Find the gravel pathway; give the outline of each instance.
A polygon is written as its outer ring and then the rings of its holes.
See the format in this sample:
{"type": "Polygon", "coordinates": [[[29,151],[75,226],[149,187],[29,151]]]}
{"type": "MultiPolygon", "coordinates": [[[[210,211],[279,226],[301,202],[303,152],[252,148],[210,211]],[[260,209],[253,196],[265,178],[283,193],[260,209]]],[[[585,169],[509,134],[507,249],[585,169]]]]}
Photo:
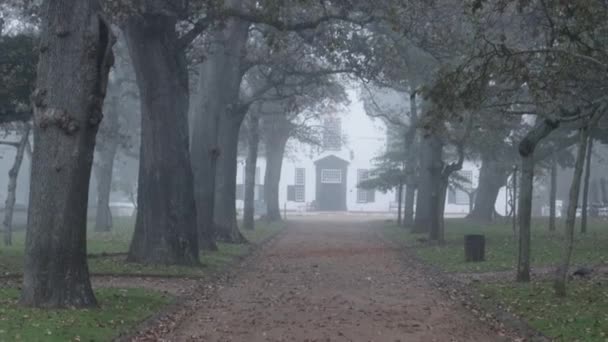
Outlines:
{"type": "Polygon", "coordinates": [[[416,341],[501,341],[506,339],[488,325],[474,318],[469,312],[434,289],[419,271],[404,264],[397,251],[377,238],[371,224],[345,219],[324,217],[292,220],[287,231],[278,241],[259,253],[246,263],[246,267],[225,286],[218,288],[213,295],[199,301],[193,312],[166,340],[173,341],[416,341]]]}

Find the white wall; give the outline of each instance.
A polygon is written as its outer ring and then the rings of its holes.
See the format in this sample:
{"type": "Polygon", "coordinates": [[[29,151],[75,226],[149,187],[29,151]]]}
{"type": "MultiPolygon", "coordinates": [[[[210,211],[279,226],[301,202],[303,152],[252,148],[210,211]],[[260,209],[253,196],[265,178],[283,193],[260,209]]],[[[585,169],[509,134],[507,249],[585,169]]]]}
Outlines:
{"type": "MultiPolygon", "coordinates": [[[[315,200],[316,190],[316,170],[314,162],[329,155],[334,155],[349,162],[347,181],[347,207],[350,212],[388,212],[391,204],[395,202],[395,193],[391,191],[385,194],[376,191],[374,203],[357,203],[357,169],[374,169],[373,160],[386,150],[386,125],[380,120],[371,118],[366,114],[356,90],[352,90],[348,92],[351,103],[342,113],[337,113],[342,119],[342,133],[346,135],[342,151],[334,152],[310,153],[311,149],[296,142],[290,140],[288,150],[295,151],[284,160],[281,175],[279,198],[282,208],[286,207],[290,211],[304,211],[307,204],[315,200]],[[287,202],[287,186],[295,183],[295,168],[306,168],[306,203],[287,202]]],[[[462,205],[446,203],[445,210],[447,216],[462,216],[467,214],[469,210],[469,204],[462,205]]],[[[473,187],[477,187],[479,176],[479,164],[471,161],[466,161],[462,169],[473,171],[473,187]]],[[[244,156],[239,161],[237,183],[243,184],[244,156]]],[[[260,178],[263,183],[266,164],[262,156],[257,162],[261,173],[260,178]]],[[[500,194],[496,206],[499,213],[504,212],[504,192],[500,194]]],[[[237,201],[237,208],[241,209],[243,205],[242,201],[237,201]]]]}

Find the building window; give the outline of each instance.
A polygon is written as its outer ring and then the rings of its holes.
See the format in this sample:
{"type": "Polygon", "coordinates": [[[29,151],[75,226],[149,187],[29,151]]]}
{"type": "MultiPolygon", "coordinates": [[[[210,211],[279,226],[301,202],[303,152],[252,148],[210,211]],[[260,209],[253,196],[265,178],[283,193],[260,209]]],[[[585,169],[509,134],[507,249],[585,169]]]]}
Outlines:
{"type": "MultiPolygon", "coordinates": [[[[375,190],[369,190],[357,188],[357,203],[373,203],[375,200],[375,190]]],[[[369,180],[370,176],[369,170],[365,169],[357,169],[357,183],[359,184],[364,181],[369,180]]]]}
{"type": "Polygon", "coordinates": [[[467,189],[472,189],[473,181],[473,172],[469,170],[465,170],[467,171],[460,171],[457,173],[459,179],[457,180],[462,186],[463,187],[467,189]]]}
{"type": "Polygon", "coordinates": [[[295,199],[294,197],[295,202],[301,202],[299,203],[305,202],[305,169],[303,168],[296,168],[295,173],[295,199]]]}
{"type": "Polygon", "coordinates": [[[291,202],[295,202],[295,186],[291,185],[288,185],[287,188],[287,201],[291,202]]]}
{"type": "Polygon", "coordinates": [[[338,169],[322,169],[321,172],[321,183],[326,184],[341,184],[342,182],[342,170],[338,169]]]}
{"type": "Polygon", "coordinates": [[[296,185],[295,188],[295,202],[297,202],[301,203],[305,202],[305,187],[301,185],[296,185]]]}
{"type": "Polygon", "coordinates": [[[305,169],[303,168],[296,168],[295,173],[295,185],[305,185],[305,169]]]}
{"type": "Polygon", "coordinates": [[[340,151],[342,147],[341,124],[341,118],[329,118],[324,121],[323,140],[323,148],[327,151],[340,151]]]}

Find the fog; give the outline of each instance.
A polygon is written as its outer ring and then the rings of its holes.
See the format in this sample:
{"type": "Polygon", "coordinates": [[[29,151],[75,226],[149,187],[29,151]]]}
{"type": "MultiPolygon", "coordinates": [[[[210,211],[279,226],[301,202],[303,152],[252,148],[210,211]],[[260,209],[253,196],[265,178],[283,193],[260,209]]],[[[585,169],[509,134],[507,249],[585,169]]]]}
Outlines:
{"type": "MultiPolygon", "coordinates": [[[[343,270],[351,266],[349,257],[365,252],[386,270],[398,264],[396,250],[415,256],[403,264],[429,282],[419,288],[431,291],[432,266],[449,279],[449,292],[488,280],[491,294],[516,289],[516,283],[551,284],[555,298],[577,295],[605,280],[597,270],[607,265],[605,220],[608,215],[607,81],[608,57],[608,9],[604,1],[488,1],[358,0],[320,1],[230,0],[220,1],[0,0],[0,197],[3,203],[4,256],[0,247],[0,272],[11,279],[24,278],[17,305],[39,308],[85,308],[100,307],[91,278],[123,275],[185,278],[184,272],[202,279],[215,267],[234,269],[253,290],[260,285],[228,263],[255,249],[275,251],[253,257],[268,269],[266,282],[278,281],[288,288],[297,277],[311,277],[306,269],[326,266],[342,278],[356,275],[372,282],[370,262],[350,275],[343,270]],[[275,276],[269,263],[275,253],[287,275],[293,266],[299,276],[275,276]],[[299,255],[327,257],[304,267],[293,260],[299,255]],[[264,246],[276,234],[280,248],[264,246]],[[576,283],[581,272],[589,283],[576,283]]],[[[608,334],[604,316],[582,338],[576,326],[565,332],[550,330],[570,318],[561,316],[543,327],[542,312],[526,312],[517,299],[489,305],[511,310],[548,336],[583,340],[608,334]]],[[[202,298],[194,284],[171,283],[171,288],[190,287],[190,298],[202,298]]],[[[480,336],[464,335],[463,340],[486,340],[485,324],[480,336]]],[[[411,286],[417,277],[395,279],[411,286]]],[[[514,290],[500,296],[527,296],[514,290]]],[[[304,331],[289,337],[305,341],[304,331]]],[[[489,288],[475,288],[472,299],[489,288]]],[[[0,288],[16,288],[0,279],[0,288]]],[[[427,341],[448,337],[428,335],[427,341]]]]}

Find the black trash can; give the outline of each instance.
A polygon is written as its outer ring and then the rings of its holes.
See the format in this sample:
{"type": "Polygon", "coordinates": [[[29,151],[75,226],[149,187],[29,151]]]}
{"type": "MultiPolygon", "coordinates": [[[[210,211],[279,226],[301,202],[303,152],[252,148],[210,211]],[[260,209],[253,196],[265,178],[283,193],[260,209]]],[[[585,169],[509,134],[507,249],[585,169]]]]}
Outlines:
{"type": "Polygon", "coordinates": [[[485,261],[485,235],[465,235],[465,262],[480,262],[485,261]]]}

